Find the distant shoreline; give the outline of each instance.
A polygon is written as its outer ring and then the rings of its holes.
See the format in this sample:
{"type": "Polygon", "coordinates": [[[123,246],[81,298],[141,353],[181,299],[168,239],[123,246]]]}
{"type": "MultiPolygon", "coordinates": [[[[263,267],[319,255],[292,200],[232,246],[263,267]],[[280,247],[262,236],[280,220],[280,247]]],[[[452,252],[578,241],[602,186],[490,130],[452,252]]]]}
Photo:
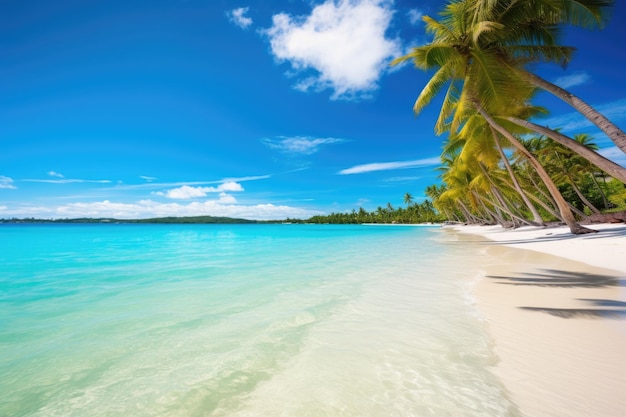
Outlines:
{"type": "MultiPolygon", "coordinates": [[[[53,219],[22,218],[0,219],[0,224],[327,224],[323,223],[309,222],[308,220],[294,219],[272,220],[254,220],[237,218],[204,216],[194,216],[192,217],[165,217],[142,219],[93,218],[53,219]]],[[[331,223],[339,225],[351,225],[402,226],[442,226],[438,223],[425,222],[423,223],[331,223]]]]}

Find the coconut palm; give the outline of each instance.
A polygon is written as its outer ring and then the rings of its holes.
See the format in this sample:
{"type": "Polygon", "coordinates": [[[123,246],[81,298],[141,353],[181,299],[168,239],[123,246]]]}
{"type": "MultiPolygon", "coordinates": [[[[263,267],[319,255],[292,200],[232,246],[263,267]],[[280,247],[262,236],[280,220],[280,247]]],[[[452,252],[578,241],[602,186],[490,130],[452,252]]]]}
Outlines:
{"type": "Polygon", "coordinates": [[[578,158],[568,149],[555,142],[545,138],[541,138],[543,146],[537,153],[547,170],[551,171],[552,176],[557,184],[566,184],[570,186],[582,203],[590,209],[593,213],[599,214],[600,212],[586,197],[577,184],[580,180],[582,174],[585,174],[583,166],[580,163],[583,158],[578,158]]]}
{"type": "MultiPolygon", "coordinates": [[[[436,71],[418,96],[413,110],[418,113],[447,85],[446,91],[438,119],[435,125],[435,131],[440,134],[446,131],[457,132],[469,118],[479,115],[496,131],[503,136],[526,157],[541,177],[558,206],[560,215],[574,234],[591,232],[579,225],[563,197],[547,173],[532,154],[526,150],[518,139],[496,122],[492,114],[506,114],[506,109],[517,109],[529,100],[535,89],[522,79],[518,71],[501,71],[501,60],[493,50],[482,46],[491,42],[500,25],[487,21],[472,22],[471,18],[472,3],[468,1],[457,1],[448,4],[441,14],[441,20],[437,21],[429,17],[424,17],[427,31],[435,36],[431,43],[414,49],[409,54],[394,61],[394,65],[410,59],[419,69],[436,71]]],[[[518,116],[514,112],[510,116],[518,116]]]]}
{"type": "Polygon", "coordinates": [[[471,0],[467,9],[468,19],[475,25],[489,26],[491,34],[479,46],[490,49],[497,53],[503,69],[517,72],[523,79],[535,86],[551,93],[570,105],[604,132],[622,151],[626,153],[626,135],[623,131],[590,105],[570,92],[554,84],[527,70],[528,64],[539,62],[557,63],[563,66],[568,65],[576,48],[559,45],[560,29],[563,24],[570,24],[586,28],[602,28],[614,1],[606,0],[471,0]]]}

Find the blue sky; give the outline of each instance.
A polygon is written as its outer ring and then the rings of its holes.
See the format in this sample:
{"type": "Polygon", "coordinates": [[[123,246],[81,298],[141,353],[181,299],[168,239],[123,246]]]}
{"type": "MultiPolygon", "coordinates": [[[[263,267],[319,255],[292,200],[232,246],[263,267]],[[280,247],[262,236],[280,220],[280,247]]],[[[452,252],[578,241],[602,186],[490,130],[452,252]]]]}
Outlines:
{"type": "MultiPolygon", "coordinates": [[[[427,41],[420,18],[423,14],[436,16],[442,1],[369,0],[335,1],[125,0],[79,1],[0,0],[0,217],[39,217],[43,218],[88,217],[143,218],[161,216],[213,215],[263,219],[303,218],[322,213],[400,204],[406,191],[421,201],[426,186],[437,182],[436,168],[443,138],[433,134],[437,105],[415,118],[411,107],[429,75],[409,67],[389,68],[390,60],[427,41]]],[[[626,84],[624,80],[626,33],[626,4],[618,0],[609,25],[602,31],[567,30],[563,42],[579,49],[568,69],[543,65],[536,70],[601,109],[622,128],[626,128],[626,84]]],[[[610,141],[558,100],[542,94],[537,102],[550,107],[549,126],[561,126],[566,133],[591,133],[607,156],[623,164],[626,160],[610,141]]]]}

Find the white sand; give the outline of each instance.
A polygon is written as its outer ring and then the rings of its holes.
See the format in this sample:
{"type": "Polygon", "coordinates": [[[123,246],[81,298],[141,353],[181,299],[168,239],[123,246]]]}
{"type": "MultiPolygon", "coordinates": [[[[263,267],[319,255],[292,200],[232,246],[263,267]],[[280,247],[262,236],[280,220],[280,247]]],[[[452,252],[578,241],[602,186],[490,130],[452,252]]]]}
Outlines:
{"type": "Polygon", "coordinates": [[[626,224],[589,226],[601,233],[577,236],[571,235],[567,228],[522,228],[515,230],[505,230],[500,227],[462,226],[453,228],[463,233],[477,234],[491,241],[485,241],[492,264],[485,266],[485,277],[476,287],[477,305],[486,317],[499,359],[494,371],[500,377],[524,416],[626,416],[626,224]]]}

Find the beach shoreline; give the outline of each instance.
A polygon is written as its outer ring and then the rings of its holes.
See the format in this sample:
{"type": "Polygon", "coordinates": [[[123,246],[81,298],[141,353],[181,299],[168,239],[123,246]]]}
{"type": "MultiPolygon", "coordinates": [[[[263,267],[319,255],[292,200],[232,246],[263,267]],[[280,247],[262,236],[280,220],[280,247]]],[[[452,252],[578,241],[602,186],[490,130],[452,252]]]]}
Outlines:
{"type": "Polygon", "coordinates": [[[622,356],[626,348],[626,224],[600,224],[593,226],[599,233],[573,237],[565,227],[505,229],[498,226],[447,226],[461,235],[481,236],[480,243],[485,245],[489,261],[480,268],[482,277],[474,288],[476,306],[486,320],[498,360],[493,371],[501,380],[524,416],[626,416],[626,362],[622,356]]]}

